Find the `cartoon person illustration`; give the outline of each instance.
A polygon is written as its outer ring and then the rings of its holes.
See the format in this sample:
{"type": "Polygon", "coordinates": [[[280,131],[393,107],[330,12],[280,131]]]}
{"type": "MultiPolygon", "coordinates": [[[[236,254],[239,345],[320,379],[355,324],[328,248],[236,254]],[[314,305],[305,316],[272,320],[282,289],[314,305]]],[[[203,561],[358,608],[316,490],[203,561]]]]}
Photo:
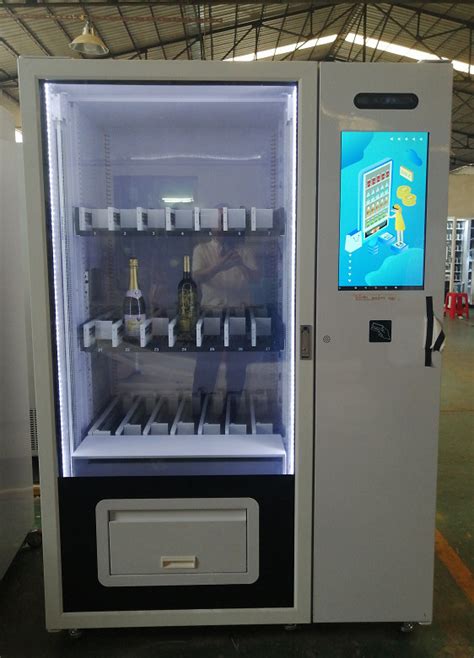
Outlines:
{"type": "Polygon", "coordinates": [[[397,241],[394,245],[398,247],[404,246],[403,235],[406,228],[405,222],[403,216],[402,210],[400,204],[396,203],[392,207],[395,212],[389,216],[395,219],[395,230],[397,233],[397,241]]]}

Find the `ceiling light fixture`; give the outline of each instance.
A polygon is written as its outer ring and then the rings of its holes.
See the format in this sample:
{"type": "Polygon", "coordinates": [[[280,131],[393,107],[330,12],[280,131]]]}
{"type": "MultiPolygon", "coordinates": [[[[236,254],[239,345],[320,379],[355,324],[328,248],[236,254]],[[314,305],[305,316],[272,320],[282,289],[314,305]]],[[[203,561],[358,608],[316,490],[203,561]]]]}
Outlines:
{"type": "Polygon", "coordinates": [[[81,35],[75,38],[69,45],[70,49],[88,56],[94,56],[96,57],[105,55],[109,53],[109,50],[100,37],[96,36],[93,26],[90,25],[89,21],[86,21],[81,35]]]}

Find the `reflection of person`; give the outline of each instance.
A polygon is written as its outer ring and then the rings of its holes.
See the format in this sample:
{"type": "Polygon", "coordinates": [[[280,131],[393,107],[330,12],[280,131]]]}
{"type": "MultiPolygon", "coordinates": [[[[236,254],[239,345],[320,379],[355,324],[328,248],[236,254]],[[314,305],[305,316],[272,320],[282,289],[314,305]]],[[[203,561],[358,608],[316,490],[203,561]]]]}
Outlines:
{"type": "MultiPolygon", "coordinates": [[[[214,311],[219,313],[227,308],[242,308],[253,304],[251,284],[259,280],[259,274],[253,249],[245,244],[245,238],[227,236],[223,238],[215,237],[208,242],[197,245],[193,253],[193,277],[201,291],[201,306],[204,311],[214,311]]],[[[193,392],[213,393],[220,364],[225,364],[226,382],[226,392],[241,393],[245,384],[246,370],[248,358],[244,353],[205,353],[197,354],[193,388],[193,392]]]]}
{"type": "Polygon", "coordinates": [[[404,232],[406,228],[401,207],[398,203],[393,205],[394,213],[389,216],[395,219],[395,230],[397,233],[397,239],[396,246],[400,246],[404,245],[403,236],[404,232]]]}
{"type": "Polygon", "coordinates": [[[221,309],[225,307],[245,306],[251,304],[251,290],[249,284],[258,280],[258,272],[253,250],[245,245],[244,238],[225,237],[220,239],[214,238],[209,242],[199,244],[193,251],[193,278],[200,287],[201,291],[201,306],[206,309],[221,309]]]}

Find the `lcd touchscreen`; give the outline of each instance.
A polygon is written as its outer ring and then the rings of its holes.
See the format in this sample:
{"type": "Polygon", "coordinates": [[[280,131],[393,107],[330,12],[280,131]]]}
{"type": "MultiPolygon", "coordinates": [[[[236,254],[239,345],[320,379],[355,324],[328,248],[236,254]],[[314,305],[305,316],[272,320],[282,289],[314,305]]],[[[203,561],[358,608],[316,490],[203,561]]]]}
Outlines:
{"type": "Polygon", "coordinates": [[[428,147],[429,135],[425,132],[341,132],[339,290],[376,289],[411,289],[422,288],[424,284],[424,265],[428,147]]]}

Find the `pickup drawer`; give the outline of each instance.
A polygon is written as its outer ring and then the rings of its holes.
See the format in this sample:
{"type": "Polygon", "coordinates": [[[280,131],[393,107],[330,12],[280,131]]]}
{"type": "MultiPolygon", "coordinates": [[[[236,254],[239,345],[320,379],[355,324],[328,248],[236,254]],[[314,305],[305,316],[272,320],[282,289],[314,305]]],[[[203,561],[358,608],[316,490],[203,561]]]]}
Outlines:
{"type": "Polygon", "coordinates": [[[100,582],[105,586],[136,585],[230,584],[255,581],[258,576],[258,504],[252,499],[240,499],[103,500],[96,507],[99,577],[100,582]]]}

